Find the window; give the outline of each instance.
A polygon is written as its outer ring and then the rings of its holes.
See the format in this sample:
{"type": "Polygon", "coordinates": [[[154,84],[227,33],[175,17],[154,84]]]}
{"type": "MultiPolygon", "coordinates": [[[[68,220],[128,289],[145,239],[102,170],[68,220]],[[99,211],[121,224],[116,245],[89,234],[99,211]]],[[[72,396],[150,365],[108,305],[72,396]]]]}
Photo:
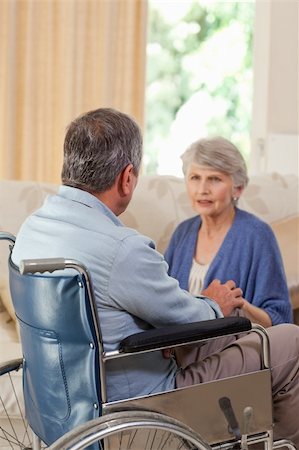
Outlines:
{"type": "Polygon", "coordinates": [[[250,135],[252,100],[252,50],[254,7],[254,2],[222,2],[190,0],[149,0],[149,23],[147,57],[146,118],[144,172],[148,174],[159,173],[181,176],[181,163],[179,157],[190,143],[201,137],[221,135],[233,141],[248,161],[250,149],[250,135]]]}

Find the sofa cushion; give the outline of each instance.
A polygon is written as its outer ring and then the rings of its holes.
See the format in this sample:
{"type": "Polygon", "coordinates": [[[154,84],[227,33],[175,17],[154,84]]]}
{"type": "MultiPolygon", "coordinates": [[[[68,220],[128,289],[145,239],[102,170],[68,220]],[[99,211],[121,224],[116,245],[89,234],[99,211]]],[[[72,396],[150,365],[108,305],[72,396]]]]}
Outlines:
{"type": "Polygon", "coordinates": [[[10,295],[8,283],[3,280],[2,280],[0,284],[0,300],[2,304],[3,305],[10,316],[12,320],[16,321],[16,318],[10,295]]]}
{"type": "MultiPolygon", "coordinates": [[[[0,361],[7,359],[8,359],[8,355],[6,352],[8,343],[15,343],[19,341],[19,338],[15,322],[11,317],[11,316],[0,301],[0,361]]],[[[8,304],[9,308],[12,305],[8,304]]],[[[14,316],[13,310],[12,315],[14,316]]]]}
{"type": "Polygon", "coordinates": [[[295,309],[299,308],[299,236],[299,216],[279,222],[273,223],[271,226],[278,240],[284,264],[289,289],[292,301],[293,307],[295,309]]]}
{"type": "Polygon", "coordinates": [[[239,204],[241,208],[256,215],[267,223],[270,224],[284,220],[288,218],[295,217],[299,215],[298,196],[298,176],[292,175],[287,175],[283,176],[276,173],[257,175],[251,177],[248,185],[241,196],[239,204]]]}
{"type": "MultiPolygon", "coordinates": [[[[29,215],[40,206],[47,195],[57,191],[57,186],[52,184],[26,181],[17,181],[0,181],[0,231],[6,231],[16,235],[23,221],[29,215]]],[[[7,262],[9,254],[9,247],[8,242],[0,241],[0,297],[12,319],[15,320],[15,315],[9,292],[8,281],[8,273],[7,262]]]]}

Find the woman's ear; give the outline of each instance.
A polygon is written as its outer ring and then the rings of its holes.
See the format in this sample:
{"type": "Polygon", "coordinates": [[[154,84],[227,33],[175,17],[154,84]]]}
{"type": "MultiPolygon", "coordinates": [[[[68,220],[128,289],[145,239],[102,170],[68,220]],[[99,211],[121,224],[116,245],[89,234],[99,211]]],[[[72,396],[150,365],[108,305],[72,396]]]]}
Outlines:
{"type": "Polygon", "coordinates": [[[242,186],[235,186],[234,185],[233,190],[232,196],[235,201],[239,199],[244,189],[244,187],[242,186]]]}

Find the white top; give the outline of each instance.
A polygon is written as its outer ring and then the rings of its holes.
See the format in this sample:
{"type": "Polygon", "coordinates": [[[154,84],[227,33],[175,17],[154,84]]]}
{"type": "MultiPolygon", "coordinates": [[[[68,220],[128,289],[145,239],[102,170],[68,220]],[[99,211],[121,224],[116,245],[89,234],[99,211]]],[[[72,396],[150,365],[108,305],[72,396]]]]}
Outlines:
{"type": "Polygon", "coordinates": [[[189,277],[189,291],[192,295],[196,296],[201,295],[202,287],[203,289],[204,279],[206,274],[208,270],[210,265],[209,263],[204,265],[199,263],[193,258],[192,264],[189,277]]]}

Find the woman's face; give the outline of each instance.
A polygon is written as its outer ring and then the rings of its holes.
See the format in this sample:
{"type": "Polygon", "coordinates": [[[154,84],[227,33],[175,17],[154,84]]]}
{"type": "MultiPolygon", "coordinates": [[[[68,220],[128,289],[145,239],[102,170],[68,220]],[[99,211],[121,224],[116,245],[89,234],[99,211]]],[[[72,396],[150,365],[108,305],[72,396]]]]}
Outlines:
{"type": "Polygon", "coordinates": [[[232,177],[229,175],[211,167],[202,166],[195,164],[191,164],[187,173],[186,180],[187,191],[190,198],[193,209],[200,215],[203,216],[216,217],[226,213],[234,207],[233,197],[239,197],[242,190],[240,187],[234,187],[232,177]]]}

